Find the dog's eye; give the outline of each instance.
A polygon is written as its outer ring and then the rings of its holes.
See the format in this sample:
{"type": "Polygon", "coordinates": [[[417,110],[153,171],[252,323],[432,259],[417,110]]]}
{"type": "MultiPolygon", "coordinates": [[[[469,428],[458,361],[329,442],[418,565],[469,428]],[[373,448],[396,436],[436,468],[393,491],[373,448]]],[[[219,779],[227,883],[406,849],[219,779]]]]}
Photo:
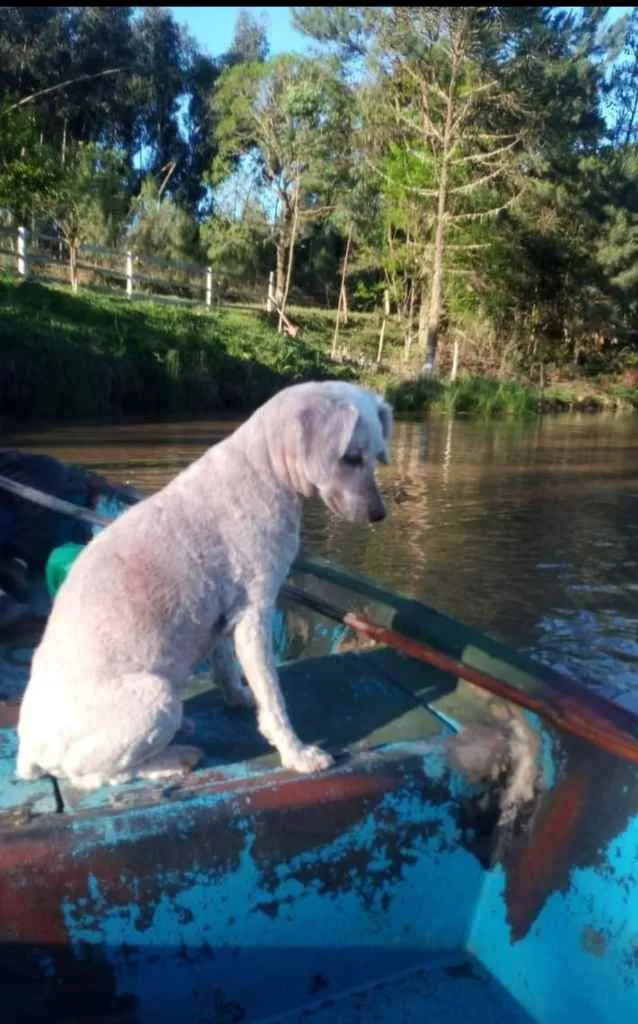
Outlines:
{"type": "Polygon", "coordinates": [[[342,457],[342,462],[346,465],[353,468],[363,466],[364,462],[362,454],[347,454],[342,457]]]}

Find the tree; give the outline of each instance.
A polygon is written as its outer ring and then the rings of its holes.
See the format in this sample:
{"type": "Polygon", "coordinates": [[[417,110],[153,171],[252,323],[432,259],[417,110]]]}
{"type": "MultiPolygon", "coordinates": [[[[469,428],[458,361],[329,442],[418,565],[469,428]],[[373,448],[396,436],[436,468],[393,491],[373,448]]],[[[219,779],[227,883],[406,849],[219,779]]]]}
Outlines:
{"type": "Polygon", "coordinates": [[[590,312],[601,311],[599,269],[594,258],[594,224],[601,228],[604,203],[597,188],[589,195],[583,185],[595,164],[605,131],[599,108],[605,74],[613,55],[612,36],[603,29],[607,8],[584,9],[580,14],[549,8],[499,8],[293,8],[295,25],[338,52],[356,82],[368,135],[367,161],[379,180],[381,228],[376,252],[399,304],[419,307],[419,333],[426,352],[425,373],[433,372],[440,327],[453,316],[501,310],[508,304],[494,267],[505,267],[518,303],[517,312],[536,318],[534,273],[543,278],[542,252],[571,253],[574,262],[552,312],[572,334],[577,310],[569,305],[570,288],[578,307],[578,286],[590,312]],[[553,222],[556,235],[534,238],[534,218],[564,192],[553,222]],[[519,256],[527,270],[515,287],[507,260],[519,256]],[[579,226],[569,238],[569,221],[579,226]],[[521,290],[526,278],[530,294],[521,290]]]}
{"type": "Polygon", "coordinates": [[[167,8],[62,7],[58,8],[0,8],[0,92],[20,97],[35,94],[33,109],[39,121],[42,141],[56,149],[63,163],[69,147],[78,142],[91,142],[123,152],[131,170],[136,172],[137,189],[146,172],[156,173],[170,161],[176,166],[170,183],[172,193],[194,213],[205,194],[204,172],[215,155],[215,130],[210,121],[208,99],[218,73],[217,61],[205,56],[167,8]],[[103,74],[108,70],[119,69],[118,74],[103,74]]]}
{"type": "Polygon", "coordinates": [[[633,8],[630,14],[619,19],[609,30],[606,41],[612,60],[607,62],[608,72],[604,92],[613,111],[613,122],[611,130],[611,138],[616,150],[626,149],[638,141],[638,9],[633,8]]]}
{"type": "MultiPolygon", "coordinates": [[[[186,143],[179,130],[179,101],[185,92],[193,46],[187,35],[178,25],[169,9],[154,7],[144,8],[135,28],[135,70],[133,86],[140,97],[140,107],[137,130],[139,147],[145,152],[144,173],[158,174],[161,168],[172,162],[179,166],[186,153],[186,143]]],[[[177,179],[172,182],[172,189],[177,186],[177,179]]]]}
{"type": "Polygon", "coordinates": [[[77,263],[79,248],[82,243],[92,241],[102,244],[116,245],[119,240],[127,217],[129,198],[128,170],[121,154],[101,148],[94,143],[80,143],[69,151],[63,172],[53,189],[40,200],[41,212],[51,218],[66,242],[69,252],[70,281],[74,292],[78,286],[78,272],[77,263]]]}
{"type": "Polygon", "coordinates": [[[0,110],[0,208],[9,211],[20,225],[30,223],[35,203],[51,196],[60,177],[60,167],[55,155],[49,148],[40,144],[39,138],[40,134],[39,125],[34,111],[26,109],[8,109],[9,104],[5,104],[0,110]]]}
{"type": "Polygon", "coordinates": [[[133,147],[134,129],[139,103],[131,88],[131,70],[134,65],[132,15],[134,8],[76,8],[49,8],[1,8],[0,13],[0,89],[22,97],[35,94],[34,110],[40,122],[42,139],[55,147],[63,160],[66,147],[74,141],[92,141],[113,147],[133,147]],[[121,67],[121,75],[103,76],[102,71],[121,67]]]}
{"type": "Polygon", "coordinates": [[[262,206],[253,199],[248,199],[243,206],[241,216],[235,216],[229,210],[217,211],[202,227],[202,241],[206,249],[209,263],[215,268],[256,283],[261,278],[262,282],[268,268],[268,260],[271,254],[270,229],[262,206]]]}
{"type": "Polygon", "coordinates": [[[138,253],[172,260],[193,262],[199,251],[199,227],[192,217],[169,197],[160,195],[161,184],[149,174],[144,180],[140,193],[133,202],[132,213],[132,221],[128,236],[129,243],[138,253]]]}
{"type": "Polygon", "coordinates": [[[220,182],[243,161],[253,175],[256,190],[260,190],[271,215],[276,253],[275,301],[282,307],[291,275],[295,241],[300,225],[308,219],[323,215],[330,209],[330,194],[346,158],[349,120],[348,95],[333,66],[325,62],[285,54],[263,63],[255,62],[234,67],[224,71],[214,96],[214,108],[218,118],[218,157],[213,168],[213,181],[220,182]]]}
{"type": "Polygon", "coordinates": [[[241,9],[236,20],[233,37],[229,50],[222,58],[223,67],[231,67],[241,63],[264,62],[268,57],[270,48],[268,43],[266,27],[263,16],[257,17],[247,9],[241,9]]]}
{"type": "Polygon", "coordinates": [[[379,84],[371,90],[367,108],[371,130],[381,138],[379,170],[394,190],[402,187],[421,208],[421,226],[430,228],[419,236],[425,243],[420,258],[421,302],[420,335],[427,351],[422,373],[429,375],[434,371],[443,307],[445,270],[452,271],[447,254],[466,254],[487,243],[484,226],[518,198],[520,190],[516,166],[523,144],[523,110],[507,90],[495,67],[490,67],[485,53],[499,46],[502,25],[485,17],[484,8],[392,8],[389,13],[380,13],[371,54],[379,84]],[[385,153],[393,163],[391,176],[384,167],[385,153]]]}

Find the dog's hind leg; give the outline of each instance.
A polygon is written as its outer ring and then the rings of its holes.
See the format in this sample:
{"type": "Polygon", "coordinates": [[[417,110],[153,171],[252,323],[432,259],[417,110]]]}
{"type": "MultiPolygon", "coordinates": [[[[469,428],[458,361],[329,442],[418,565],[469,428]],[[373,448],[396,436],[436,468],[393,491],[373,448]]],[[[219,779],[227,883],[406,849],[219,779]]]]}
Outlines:
{"type": "Polygon", "coordinates": [[[214,679],[219,686],[225,701],[229,706],[240,707],[255,707],[254,695],[241,679],[241,670],[235,655],[232,639],[228,636],[222,636],[217,639],[211,655],[214,679]]]}
{"type": "Polygon", "coordinates": [[[279,685],[272,645],[272,632],[270,628],[270,616],[259,609],[250,608],[237,625],[235,632],[235,644],[238,657],[248,683],[255,697],[258,711],[258,725],[262,735],[278,750],[283,766],[302,773],[307,773],[324,770],[334,763],[332,756],[316,746],[304,745],[295,733],[290,723],[279,685]]]}
{"type": "Polygon", "coordinates": [[[135,771],[135,777],[156,780],[182,777],[190,772],[197,765],[204,755],[203,751],[196,746],[180,745],[175,744],[168,747],[161,753],[142,763],[135,771]]]}
{"type": "Polygon", "coordinates": [[[61,766],[52,773],[68,778],[72,785],[85,789],[107,784],[115,784],[135,778],[163,779],[173,776],[181,777],[190,771],[203,755],[197,747],[169,745],[181,725],[182,717],[182,697],[168,680],[151,673],[134,673],[109,682],[93,692],[90,706],[77,711],[73,726],[78,738],[67,741],[61,766]]]}

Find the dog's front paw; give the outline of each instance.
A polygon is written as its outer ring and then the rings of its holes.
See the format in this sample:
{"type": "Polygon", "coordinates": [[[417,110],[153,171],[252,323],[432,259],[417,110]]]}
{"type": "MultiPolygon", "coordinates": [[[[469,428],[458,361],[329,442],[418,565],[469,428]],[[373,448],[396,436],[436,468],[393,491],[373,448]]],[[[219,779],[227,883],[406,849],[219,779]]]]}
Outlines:
{"type": "Polygon", "coordinates": [[[334,764],[334,759],[330,754],[315,746],[308,745],[298,749],[288,757],[282,759],[284,766],[300,773],[306,774],[316,772],[324,771],[334,764]]]}

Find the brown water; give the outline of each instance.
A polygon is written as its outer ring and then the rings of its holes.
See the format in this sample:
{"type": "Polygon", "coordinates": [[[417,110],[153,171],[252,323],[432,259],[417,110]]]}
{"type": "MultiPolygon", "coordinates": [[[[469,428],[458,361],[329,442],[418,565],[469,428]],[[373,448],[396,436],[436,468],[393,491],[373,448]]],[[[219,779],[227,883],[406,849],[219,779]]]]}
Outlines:
{"type": "MultiPolygon", "coordinates": [[[[529,424],[487,424],[433,419],[426,423],[398,423],[393,443],[393,464],[379,474],[387,497],[389,517],[382,525],[360,527],[336,521],[317,501],[307,504],[302,538],[305,547],[478,627],[638,709],[638,416],[549,416],[529,424]]],[[[62,428],[10,437],[4,443],[46,453],[90,467],[146,491],[155,490],[237,424],[231,420],[201,423],[62,428]]]]}

